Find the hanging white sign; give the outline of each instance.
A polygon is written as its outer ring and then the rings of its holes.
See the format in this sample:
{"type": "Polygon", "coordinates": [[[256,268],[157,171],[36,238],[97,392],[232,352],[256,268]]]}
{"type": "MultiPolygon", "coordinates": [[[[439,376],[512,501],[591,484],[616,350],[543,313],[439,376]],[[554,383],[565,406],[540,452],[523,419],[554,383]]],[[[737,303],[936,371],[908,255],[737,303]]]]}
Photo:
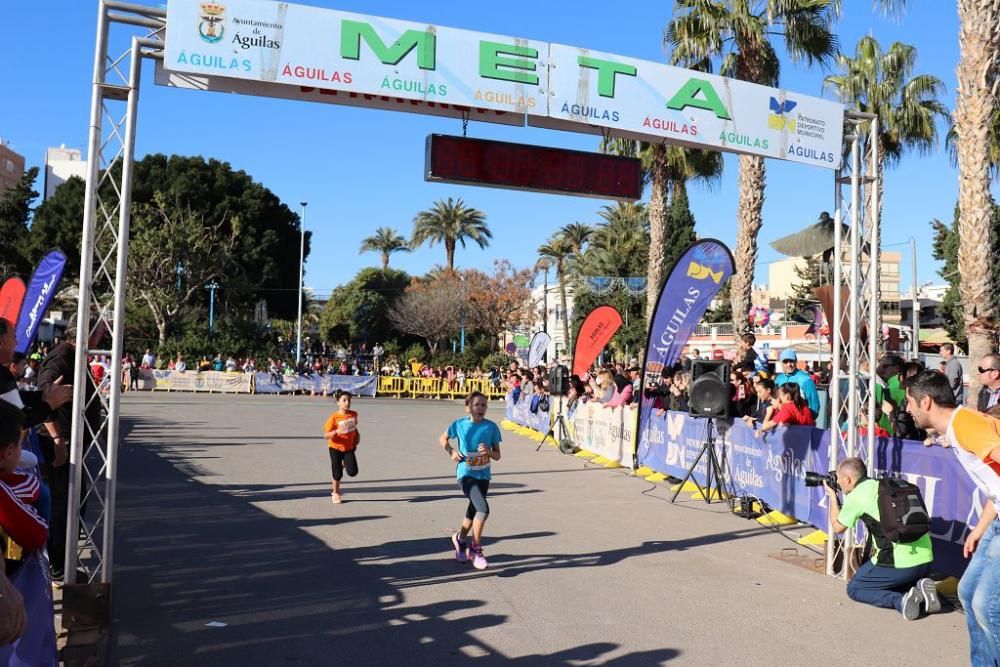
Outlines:
{"type": "Polygon", "coordinates": [[[777,158],[833,169],[840,166],[844,106],[830,101],[686,69],[573,47],[551,44],[550,48],[549,111],[547,119],[529,118],[528,124],[577,131],[588,124],[596,134],[606,128],[619,135],[657,142],[665,140],[690,146],[777,158]]]}
{"type": "Polygon", "coordinates": [[[545,113],[548,43],[266,0],[222,2],[191,0],[169,0],[164,67],[173,71],[321,89],[529,114],[545,113]]]}

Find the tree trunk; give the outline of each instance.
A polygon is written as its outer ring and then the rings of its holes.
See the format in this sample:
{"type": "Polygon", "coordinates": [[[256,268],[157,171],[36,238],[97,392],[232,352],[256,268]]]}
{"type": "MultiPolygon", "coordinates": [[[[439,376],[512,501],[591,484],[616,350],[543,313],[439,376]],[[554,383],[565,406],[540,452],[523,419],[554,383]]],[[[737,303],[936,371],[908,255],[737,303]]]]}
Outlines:
{"type": "Polygon", "coordinates": [[[651,325],[657,298],[664,279],[664,268],[667,215],[667,184],[665,160],[665,147],[661,144],[653,145],[653,156],[651,170],[651,195],[647,213],[650,230],[650,242],[647,269],[647,301],[646,314],[647,326],[651,325]]]}
{"type": "MultiPolygon", "coordinates": [[[[995,0],[959,0],[958,7],[960,26],[960,59],[957,69],[957,96],[954,114],[959,171],[959,236],[958,265],[970,359],[974,368],[982,356],[993,350],[991,334],[995,327],[995,309],[992,291],[992,264],[990,235],[991,203],[989,188],[989,135],[991,115],[996,106],[996,95],[992,87],[996,77],[998,20],[1000,11],[995,0]]],[[[967,405],[975,406],[980,385],[978,375],[972,372],[970,385],[965,396],[967,405]]]]}
{"type": "MultiPolygon", "coordinates": [[[[559,280],[561,305],[562,309],[563,320],[562,324],[563,330],[564,344],[568,355],[572,356],[572,350],[569,329],[566,289],[563,262],[560,260],[557,264],[557,279],[559,280]]],[[[547,322],[547,312],[545,316],[547,322]]]]}
{"type": "Polygon", "coordinates": [[[389,252],[382,252],[382,268],[383,272],[387,270],[389,263],[389,252]]]}
{"type": "Polygon", "coordinates": [[[446,240],[445,244],[447,260],[447,266],[449,270],[454,270],[454,260],[456,244],[454,240],[446,240]]]}
{"type": "Polygon", "coordinates": [[[734,334],[740,332],[745,327],[751,306],[753,282],[758,251],[757,244],[757,237],[762,224],[762,211],[766,176],[764,160],[761,156],[741,155],[739,159],[739,185],[737,242],[734,255],[735,270],[731,280],[731,299],[734,334]]]}

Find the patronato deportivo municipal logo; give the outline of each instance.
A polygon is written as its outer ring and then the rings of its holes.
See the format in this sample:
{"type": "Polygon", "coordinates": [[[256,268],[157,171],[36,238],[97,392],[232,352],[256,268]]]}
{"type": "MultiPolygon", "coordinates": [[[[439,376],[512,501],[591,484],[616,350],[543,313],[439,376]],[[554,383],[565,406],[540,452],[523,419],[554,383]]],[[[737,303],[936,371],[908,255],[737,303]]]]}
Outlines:
{"type": "Polygon", "coordinates": [[[225,6],[219,3],[211,2],[205,2],[200,4],[201,10],[200,19],[198,28],[199,34],[203,40],[209,43],[215,43],[221,41],[225,32],[224,21],[225,6]]]}
{"type": "Polygon", "coordinates": [[[716,284],[720,284],[725,275],[723,270],[713,271],[710,266],[691,261],[688,267],[687,276],[700,280],[712,279],[716,284]]]}
{"type": "Polygon", "coordinates": [[[789,118],[784,115],[790,112],[796,107],[798,103],[787,99],[780,102],[774,97],[770,97],[770,110],[773,112],[769,115],[768,122],[769,128],[780,131],[787,129],[794,134],[796,122],[794,118],[789,118]]]}

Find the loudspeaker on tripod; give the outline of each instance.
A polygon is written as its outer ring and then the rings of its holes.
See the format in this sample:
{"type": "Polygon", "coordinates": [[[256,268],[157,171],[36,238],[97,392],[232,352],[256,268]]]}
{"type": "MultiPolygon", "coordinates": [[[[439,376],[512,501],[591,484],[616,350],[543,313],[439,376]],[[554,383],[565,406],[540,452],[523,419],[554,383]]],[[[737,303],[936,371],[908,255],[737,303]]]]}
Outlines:
{"type": "Polygon", "coordinates": [[[569,390],[569,369],[564,365],[559,364],[552,368],[549,373],[549,394],[553,396],[565,396],[569,390]]]}
{"type": "Polygon", "coordinates": [[[732,396],[732,386],[729,379],[730,373],[730,365],[728,361],[714,360],[693,360],[691,370],[691,381],[688,389],[689,397],[689,414],[702,417],[715,417],[728,418],[732,396]]]}

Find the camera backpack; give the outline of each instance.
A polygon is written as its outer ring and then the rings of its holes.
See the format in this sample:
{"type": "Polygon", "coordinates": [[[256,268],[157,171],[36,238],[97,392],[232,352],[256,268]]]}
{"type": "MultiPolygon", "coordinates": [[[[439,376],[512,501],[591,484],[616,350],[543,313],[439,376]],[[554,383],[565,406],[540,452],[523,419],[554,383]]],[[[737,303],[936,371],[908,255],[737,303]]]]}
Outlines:
{"type": "Polygon", "coordinates": [[[878,501],[881,528],[886,538],[895,543],[912,543],[930,531],[930,517],[919,488],[906,480],[897,478],[883,478],[879,480],[878,501]]]}

